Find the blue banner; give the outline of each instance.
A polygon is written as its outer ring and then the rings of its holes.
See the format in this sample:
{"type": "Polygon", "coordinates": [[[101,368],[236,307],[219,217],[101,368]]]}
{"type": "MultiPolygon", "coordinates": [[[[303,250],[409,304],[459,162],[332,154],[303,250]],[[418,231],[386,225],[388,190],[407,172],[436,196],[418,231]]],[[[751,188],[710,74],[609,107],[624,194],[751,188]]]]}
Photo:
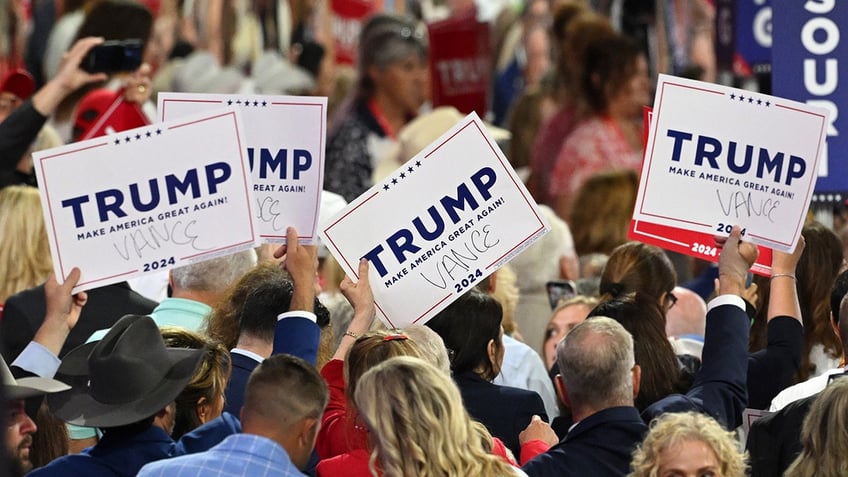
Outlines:
{"type": "Polygon", "coordinates": [[[848,39],[841,40],[841,36],[848,36],[848,1],[842,0],[783,1],[773,12],[773,91],[775,95],[824,107],[829,110],[831,122],[828,128],[827,146],[823,154],[814,198],[820,201],[837,201],[848,189],[848,108],[848,60],[848,39]]]}
{"type": "Polygon", "coordinates": [[[744,60],[750,65],[771,64],[772,28],[772,9],[770,0],[737,0],[736,6],[737,44],[737,50],[744,60]]]}

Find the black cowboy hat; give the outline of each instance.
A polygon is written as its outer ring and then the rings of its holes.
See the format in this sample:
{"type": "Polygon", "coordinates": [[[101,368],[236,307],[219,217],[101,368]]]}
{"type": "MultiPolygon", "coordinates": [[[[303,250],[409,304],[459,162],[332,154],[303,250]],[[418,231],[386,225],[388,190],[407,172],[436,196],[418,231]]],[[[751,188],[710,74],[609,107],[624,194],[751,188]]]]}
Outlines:
{"type": "Polygon", "coordinates": [[[154,415],[174,400],[180,394],[192,377],[203,355],[204,350],[167,348],[155,323],[149,316],[127,315],[120,319],[99,342],[88,343],[75,348],[64,357],[56,376],[73,387],[70,391],[48,395],[48,404],[55,415],[70,424],[92,427],[115,427],[134,423],[154,415]]]}

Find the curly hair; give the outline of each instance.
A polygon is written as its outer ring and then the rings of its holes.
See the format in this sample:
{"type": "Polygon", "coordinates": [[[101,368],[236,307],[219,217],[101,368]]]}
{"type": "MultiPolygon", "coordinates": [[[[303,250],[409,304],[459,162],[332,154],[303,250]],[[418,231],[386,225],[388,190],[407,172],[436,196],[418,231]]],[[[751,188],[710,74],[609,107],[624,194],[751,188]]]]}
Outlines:
{"type": "Polygon", "coordinates": [[[53,269],[53,265],[41,205],[39,190],[28,186],[10,186],[0,190],[0,278],[0,304],[4,303],[9,296],[42,283],[53,269]]]}
{"type": "Polygon", "coordinates": [[[371,369],[361,377],[355,393],[355,402],[368,429],[372,448],[369,466],[373,476],[378,476],[377,461],[383,475],[398,477],[477,476],[505,477],[516,475],[512,467],[500,458],[491,454],[491,438],[482,426],[472,421],[465,409],[458,389],[449,376],[423,360],[412,357],[404,356],[392,358],[371,369]]]}
{"type": "Polygon", "coordinates": [[[660,470],[661,453],[685,442],[701,442],[707,445],[715,455],[719,465],[720,474],[724,477],[745,477],[747,455],[739,451],[733,433],[724,430],[715,420],[704,414],[688,412],[686,413],[667,413],[654,420],[650,430],[642,444],[634,451],[631,472],[628,477],[658,477],[660,470]]]}
{"type": "Polygon", "coordinates": [[[844,450],[848,445],[848,379],[841,378],[829,385],[815,400],[802,426],[801,433],[802,452],[790,466],[784,475],[788,477],[804,477],[814,475],[820,477],[834,477],[848,475],[848,461],[844,457],[844,450]]]}
{"type": "MultiPolygon", "coordinates": [[[[172,348],[204,349],[205,353],[193,376],[184,389],[176,399],[176,415],[172,437],[177,440],[184,434],[203,424],[197,413],[199,407],[203,404],[214,406],[223,396],[230,376],[232,364],[228,350],[219,342],[183,328],[175,327],[164,327],[160,330],[166,346],[172,348]]],[[[214,418],[218,416],[208,416],[214,418]]]]}

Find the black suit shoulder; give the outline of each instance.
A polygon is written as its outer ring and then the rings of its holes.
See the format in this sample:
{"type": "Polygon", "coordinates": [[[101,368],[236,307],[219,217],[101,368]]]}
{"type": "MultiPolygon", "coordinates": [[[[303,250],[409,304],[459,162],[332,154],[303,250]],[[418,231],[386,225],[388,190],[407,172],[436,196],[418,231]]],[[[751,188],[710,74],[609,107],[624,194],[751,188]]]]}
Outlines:
{"type": "MultiPolygon", "coordinates": [[[[60,357],[75,347],[83,344],[94,331],[111,327],[118,319],[127,314],[146,315],[153,311],[157,303],[144,297],[131,289],[125,282],[87,290],[88,300],[81,313],[78,323],[71,332],[61,352],[60,357]]],[[[33,338],[35,333],[41,324],[46,311],[46,305],[43,284],[9,297],[4,306],[3,318],[0,322],[0,335],[3,341],[4,357],[10,363],[33,338]]]]}

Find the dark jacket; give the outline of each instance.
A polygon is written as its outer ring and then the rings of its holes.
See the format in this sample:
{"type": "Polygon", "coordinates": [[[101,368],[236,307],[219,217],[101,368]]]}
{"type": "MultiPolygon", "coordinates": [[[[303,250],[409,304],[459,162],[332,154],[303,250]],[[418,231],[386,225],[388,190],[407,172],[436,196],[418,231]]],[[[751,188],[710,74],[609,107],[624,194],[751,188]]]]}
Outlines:
{"type": "MultiPolygon", "coordinates": [[[[84,343],[94,331],[111,328],[114,323],[123,316],[129,314],[148,315],[158,304],[131,290],[126,281],[93,289],[87,291],[88,301],[82,310],[77,324],[71,331],[60,353],[59,358],[63,357],[70,350],[84,343]]],[[[43,284],[18,293],[8,298],[3,308],[3,317],[0,321],[0,336],[6,361],[11,363],[33,338],[43,321],[46,311],[46,303],[43,284]]]]}
{"type": "Polygon", "coordinates": [[[628,474],[633,450],[647,432],[647,428],[635,407],[613,407],[598,412],[579,422],[562,441],[543,454],[532,459],[522,467],[529,477],[608,476],[624,476],[628,474]]]}
{"type": "Polygon", "coordinates": [[[519,433],[525,429],[530,422],[534,414],[539,416],[547,422],[548,418],[541,398],[536,392],[504,386],[496,385],[483,379],[472,372],[468,372],[453,376],[460,391],[465,406],[470,416],[485,425],[492,435],[502,440],[515,456],[520,456],[519,433]]]}

